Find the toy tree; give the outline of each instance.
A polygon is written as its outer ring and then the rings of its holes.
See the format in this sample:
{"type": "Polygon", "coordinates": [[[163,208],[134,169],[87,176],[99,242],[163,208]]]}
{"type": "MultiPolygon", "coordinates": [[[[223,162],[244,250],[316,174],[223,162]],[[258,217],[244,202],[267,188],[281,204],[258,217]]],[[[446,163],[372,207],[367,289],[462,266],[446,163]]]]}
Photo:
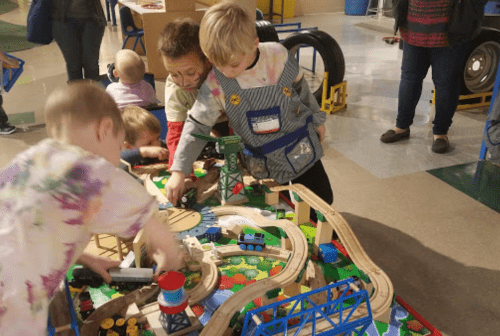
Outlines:
{"type": "Polygon", "coordinates": [[[216,148],[219,153],[224,154],[225,162],[221,169],[221,177],[219,181],[218,188],[222,200],[221,202],[223,205],[227,203],[235,204],[236,203],[242,203],[248,201],[247,197],[245,195],[243,180],[241,171],[238,167],[237,162],[237,154],[242,151],[241,139],[238,135],[233,135],[219,138],[215,138],[210,136],[198,134],[191,134],[195,137],[208,141],[214,141],[216,144],[216,148]]]}

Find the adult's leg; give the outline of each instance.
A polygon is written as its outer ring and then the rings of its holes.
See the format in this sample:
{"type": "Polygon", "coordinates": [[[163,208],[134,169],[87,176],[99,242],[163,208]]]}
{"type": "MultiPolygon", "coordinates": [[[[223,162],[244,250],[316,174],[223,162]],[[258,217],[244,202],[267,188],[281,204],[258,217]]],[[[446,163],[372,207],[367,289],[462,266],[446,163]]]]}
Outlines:
{"type": "Polygon", "coordinates": [[[461,86],[461,82],[460,78],[469,45],[467,43],[462,45],[430,49],[430,56],[432,68],[432,76],[435,87],[435,118],[433,122],[433,135],[446,135],[452,123],[452,119],[455,113],[458,104],[461,86]]]}
{"type": "Polygon", "coordinates": [[[403,57],[401,69],[401,78],[398,97],[398,112],[396,120],[396,127],[402,129],[407,129],[413,122],[416,107],[421,95],[423,81],[426,75],[430,65],[430,59],[426,48],[414,46],[404,42],[403,53],[403,57]]]}
{"type": "Polygon", "coordinates": [[[68,78],[68,81],[83,79],[82,69],[83,65],[82,60],[82,50],[80,22],[75,20],[68,20],[64,22],[60,21],[53,21],[52,30],[53,36],[61,51],[65,60],[68,78]]]}
{"type": "Polygon", "coordinates": [[[96,25],[93,21],[88,21],[83,24],[82,43],[82,58],[84,73],[84,78],[89,79],[98,80],[99,74],[99,56],[100,48],[105,29],[105,27],[96,25]]]}

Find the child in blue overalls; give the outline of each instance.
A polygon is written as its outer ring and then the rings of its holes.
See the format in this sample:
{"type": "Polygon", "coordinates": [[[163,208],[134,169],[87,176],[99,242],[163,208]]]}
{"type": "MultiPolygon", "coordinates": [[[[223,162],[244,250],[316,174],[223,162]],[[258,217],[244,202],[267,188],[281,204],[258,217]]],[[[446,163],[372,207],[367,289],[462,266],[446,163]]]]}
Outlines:
{"type": "Polygon", "coordinates": [[[206,142],[190,135],[193,134],[208,134],[219,116],[225,112],[234,133],[240,136],[245,146],[243,156],[246,168],[256,179],[271,178],[281,184],[302,183],[329,204],[333,203],[333,195],[328,177],[320,160],[323,155],[321,142],[324,138],[326,113],[321,112],[296,60],[283,45],[273,42],[259,43],[255,27],[255,20],[240,6],[232,2],[223,2],[209,8],[203,17],[200,27],[200,44],[203,51],[214,67],[201,87],[196,101],[188,115],[171,168],[172,176],[166,185],[167,197],[175,204],[183,192],[184,177],[190,173],[193,164],[206,142]]]}

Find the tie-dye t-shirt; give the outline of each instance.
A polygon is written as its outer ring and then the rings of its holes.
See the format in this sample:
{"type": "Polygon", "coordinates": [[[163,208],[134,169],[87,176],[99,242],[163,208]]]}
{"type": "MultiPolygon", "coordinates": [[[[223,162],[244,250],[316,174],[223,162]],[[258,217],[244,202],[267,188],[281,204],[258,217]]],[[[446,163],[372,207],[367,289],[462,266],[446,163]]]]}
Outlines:
{"type": "MultiPolygon", "coordinates": [[[[246,70],[241,74],[236,77],[239,86],[244,89],[259,87],[277,84],[283,71],[289,55],[288,51],[282,44],[274,42],[260,43],[258,47],[260,52],[259,58],[255,65],[251,68],[246,70]]],[[[212,69],[198,94],[197,101],[190,112],[200,122],[205,125],[212,126],[216,123],[217,119],[225,110],[225,96],[213,70],[212,69]]],[[[303,71],[300,67],[299,77],[303,75],[303,71]]]]}
{"type": "Polygon", "coordinates": [[[43,335],[47,326],[48,305],[69,268],[78,258],[90,240],[92,234],[105,233],[127,237],[133,237],[157,210],[157,204],[153,197],[129,175],[102,158],[78,147],[65,145],[51,139],[46,139],[15,157],[11,163],[0,171],[0,335],[43,335]]]}

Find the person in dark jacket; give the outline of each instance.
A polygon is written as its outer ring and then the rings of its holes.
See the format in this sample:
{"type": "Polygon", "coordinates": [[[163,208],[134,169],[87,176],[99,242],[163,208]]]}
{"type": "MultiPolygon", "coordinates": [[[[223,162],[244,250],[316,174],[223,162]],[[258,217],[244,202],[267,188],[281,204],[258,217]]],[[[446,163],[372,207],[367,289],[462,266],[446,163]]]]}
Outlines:
{"type": "Polygon", "coordinates": [[[54,0],[52,3],[52,11],[51,15],[53,36],[59,47],[65,59],[68,78],[68,81],[83,79],[89,79],[98,80],[99,74],[99,52],[106,24],[106,20],[100,0],[54,0]]]}
{"type": "Polygon", "coordinates": [[[446,153],[449,148],[448,131],[452,123],[452,119],[457,108],[460,92],[460,76],[469,47],[469,42],[479,34],[487,0],[393,0],[393,12],[395,20],[395,33],[399,28],[403,42],[403,55],[399,93],[398,112],[394,129],[389,130],[381,136],[381,142],[390,143],[409,138],[411,125],[415,114],[415,109],[421,95],[423,82],[428,70],[432,65],[432,76],[435,87],[436,110],[433,125],[433,141],[431,149],[436,153],[446,153]]]}

